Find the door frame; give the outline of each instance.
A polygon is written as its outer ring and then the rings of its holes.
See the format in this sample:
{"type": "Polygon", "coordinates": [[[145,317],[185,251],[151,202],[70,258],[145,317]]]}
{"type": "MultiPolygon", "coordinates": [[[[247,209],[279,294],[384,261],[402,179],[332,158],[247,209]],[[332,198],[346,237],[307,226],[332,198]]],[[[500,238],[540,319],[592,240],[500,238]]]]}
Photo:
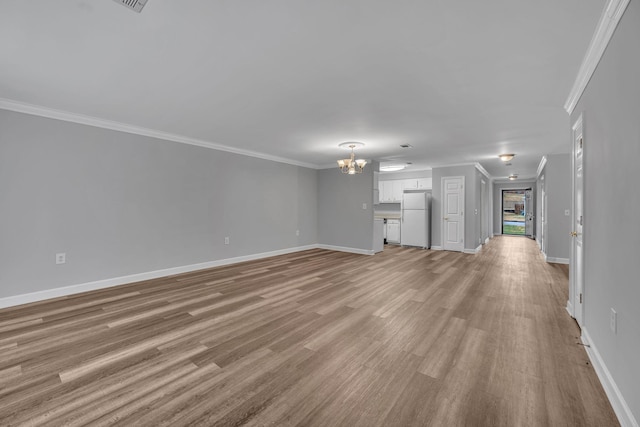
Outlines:
{"type": "MultiPolygon", "coordinates": [[[[527,188],[505,188],[501,187],[500,189],[500,234],[510,236],[526,236],[526,234],[521,235],[513,234],[505,234],[504,231],[504,191],[523,191],[532,190],[531,186],[527,188]]],[[[526,223],[526,217],[525,219],[525,225],[526,223]]]]}
{"type": "MultiPolygon", "coordinates": [[[[582,237],[582,260],[577,260],[577,243],[574,235],[572,238],[570,263],[569,275],[570,273],[569,288],[569,299],[567,303],[567,310],[571,316],[575,319],[579,326],[583,327],[584,311],[584,302],[586,297],[586,293],[584,277],[584,263],[585,241],[583,232],[582,237]],[[578,276],[583,280],[581,285],[577,283],[577,272],[580,267],[582,273],[578,276]],[[582,301],[579,303],[580,294],[582,292],[582,301]]],[[[572,126],[571,151],[572,155],[571,164],[572,194],[572,220],[571,229],[573,233],[575,230],[577,207],[576,174],[576,140],[578,136],[582,139],[582,207],[583,221],[584,219],[584,191],[586,175],[585,170],[585,134],[583,113],[581,113],[572,126]]]]}
{"type": "Polygon", "coordinates": [[[461,211],[462,223],[463,228],[462,231],[462,248],[460,252],[464,252],[465,248],[466,217],[464,214],[466,200],[465,176],[442,176],[441,179],[441,197],[442,201],[441,206],[441,246],[444,251],[445,249],[445,219],[446,214],[445,209],[445,181],[448,179],[460,179],[462,183],[462,198],[461,196],[462,207],[461,211]]]}

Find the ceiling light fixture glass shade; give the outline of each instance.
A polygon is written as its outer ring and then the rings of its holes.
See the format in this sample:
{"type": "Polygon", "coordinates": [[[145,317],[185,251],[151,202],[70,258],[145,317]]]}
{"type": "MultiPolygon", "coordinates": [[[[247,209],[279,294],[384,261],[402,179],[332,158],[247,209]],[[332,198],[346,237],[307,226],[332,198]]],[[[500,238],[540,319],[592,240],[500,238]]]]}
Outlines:
{"type": "Polygon", "coordinates": [[[517,179],[518,176],[514,174],[509,176],[509,180],[513,180],[517,179]]]}
{"type": "Polygon", "coordinates": [[[363,143],[355,142],[347,142],[338,145],[343,148],[347,148],[351,149],[351,153],[350,158],[337,160],[338,166],[342,173],[352,175],[362,173],[367,162],[363,159],[355,159],[354,149],[365,145],[363,143]]]}
{"type": "Polygon", "coordinates": [[[392,165],[380,166],[379,170],[382,172],[393,172],[402,170],[406,168],[408,166],[405,164],[399,164],[395,165],[392,165]]]}
{"type": "Polygon", "coordinates": [[[498,156],[503,162],[507,162],[511,160],[512,160],[515,155],[516,154],[502,154],[498,156]]]}

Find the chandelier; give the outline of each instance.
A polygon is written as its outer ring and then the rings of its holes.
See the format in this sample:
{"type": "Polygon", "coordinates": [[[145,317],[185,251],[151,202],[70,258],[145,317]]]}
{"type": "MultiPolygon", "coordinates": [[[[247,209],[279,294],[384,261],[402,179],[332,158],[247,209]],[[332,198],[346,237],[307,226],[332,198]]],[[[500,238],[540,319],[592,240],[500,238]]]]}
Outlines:
{"type": "Polygon", "coordinates": [[[337,160],[338,166],[342,173],[348,174],[352,175],[362,173],[367,162],[363,159],[355,159],[354,149],[364,146],[364,144],[360,142],[346,142],[339,144],[339,147],[349,149],[351,149],[351,153],[350,158],[337,160]]]}

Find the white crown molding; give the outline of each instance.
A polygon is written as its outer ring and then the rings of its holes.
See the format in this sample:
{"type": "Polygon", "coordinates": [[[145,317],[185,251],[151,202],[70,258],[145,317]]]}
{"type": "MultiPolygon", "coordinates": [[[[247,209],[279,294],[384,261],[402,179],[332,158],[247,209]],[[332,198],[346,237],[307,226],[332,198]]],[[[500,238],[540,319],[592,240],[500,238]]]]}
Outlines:
{"type": "Polygon", "coordinates": [[[486,170],[481,164],[476,162],[475,165],[476,169],[488,179],[492,182],[493,178],[486,170]]]}
{"type": "Polygon", "coordinates": [[[289,248],[267,252],[248,255],[183,266],[176,267],[124,276],[68,286],[51,289],[25,294],[0,298],[0,309],[54,298],[62,297],[79,293],[147,280],[200,270],[255,260],[297,252],[320,248],[317,244],[289,248]]]}
{"type": "Polygon", "coordinates": [[[594,343],[585,327],[582,328],[581,340],[592,364],[618,419],[622,427],[638,427],[639,425],[617,385],[594,343]]]}
{"type": "Polygon", "coordinates": [[[436,166],[432,167],[432,171],[434,169],[447,168],[451,167],[470,166],[474,166],[478,163],[476,162],[468,162],[466,163],[458,163],[443,165],[436,166]]]}
{"type": "Polygon", "coordinates": [[[541,159],[541,160],[537,169],[536,178],[539,178],[547,162],[547,157],[545,156],[544,155],[541,159]]]}
{"type": "Polygon", "coordinates": [[[609,1],[601,16],[596,30],[583,60],[574,84],[566,101],[564,107],[567,112],[571,115],[575,108],[587,85],[604,53],[619,22],[630,1],[631,0],[609,0],[609,1]]]}
{"type": "Polygon", "coordinates": [[[314,169],[320,169],[321,167],[317,165],[244,149],[236,148],[203,140],[132,125],[128,124],[45,107],[25,103],[3,98],[0,98],[0,109],[8,110],[33,115],[91,126],[154,138],[212,149],[286,164],[314,169]]]}

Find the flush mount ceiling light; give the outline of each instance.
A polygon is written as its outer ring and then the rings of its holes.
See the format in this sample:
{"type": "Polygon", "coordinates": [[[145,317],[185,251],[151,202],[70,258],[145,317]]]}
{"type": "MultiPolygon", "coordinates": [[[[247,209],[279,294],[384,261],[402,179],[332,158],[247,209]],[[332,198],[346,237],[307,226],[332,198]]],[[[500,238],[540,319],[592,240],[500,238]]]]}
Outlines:
{"type": "Polygon", "coordinates": [[[512,160],[515,155],[516,154],[502,154],[498,156],[503,162],[507,162],[511,160],[512,160]]]}
{"type": "Polygon", "coordinates": [[[509,176],[509,180],[515,180],[519,177],[517,175],[513,174],[509,176]]]}
{"type": "Polygon", "coordinates": [[[407,166],[407,164],[392,164],[390,165],[380,166],[379,169],[382,172],[390,172],[399,171],[405,169],[407,166]]]}
{"type": "Polygon", "coordinates": [[[339,143],[339,147],[347,149],[351,149],[351,154],[350,158],[337,160],[338,166],[342,173],[352,175],[362,173],[366,164],[366,160],[360,159],[356,160],[355,157],[354,150],[364,146],[364,144],[360,142],[345,142],[340,144],[339,143]]]}

